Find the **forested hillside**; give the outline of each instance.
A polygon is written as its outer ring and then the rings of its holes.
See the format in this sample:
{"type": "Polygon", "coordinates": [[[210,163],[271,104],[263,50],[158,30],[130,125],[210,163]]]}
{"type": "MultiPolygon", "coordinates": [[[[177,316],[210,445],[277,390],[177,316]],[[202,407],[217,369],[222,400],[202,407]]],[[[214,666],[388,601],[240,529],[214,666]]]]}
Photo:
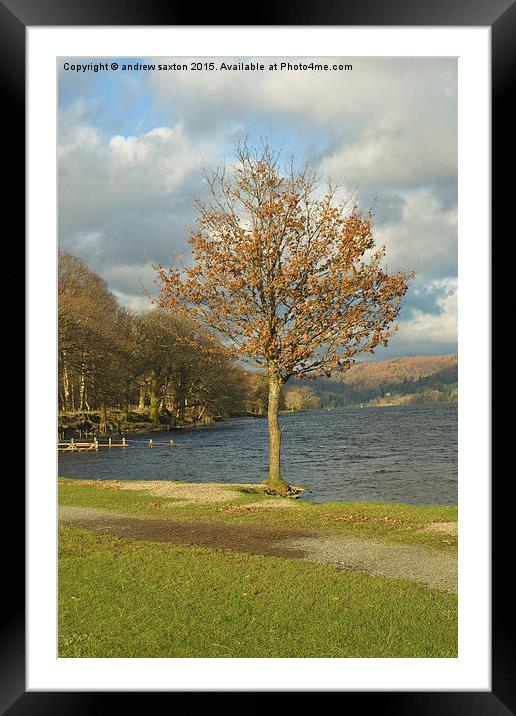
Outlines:
{"type": "Polygon", "coordinates": [[[422,356],[356,363],[349,370],[326,379],[318,379],[311,384],[324,406],[339,406],[359,404],[385,405],[436,402],[453,402],[457,400],[458,359],[456,355],[446,356],[422,356]]]}

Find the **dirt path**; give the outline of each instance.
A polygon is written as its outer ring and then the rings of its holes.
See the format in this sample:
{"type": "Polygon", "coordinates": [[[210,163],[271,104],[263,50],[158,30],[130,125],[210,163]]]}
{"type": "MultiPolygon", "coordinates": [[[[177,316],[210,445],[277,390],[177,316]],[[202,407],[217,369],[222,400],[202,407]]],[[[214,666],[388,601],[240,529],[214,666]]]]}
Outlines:
{"type": "Polygon", "coordinates": [[[281,545],[293,537],[298,538],[311,536],[311,532],[300,530],[290,530],[279,528],[265,528],[258,525],[238,525],[219,523],[185,522],[156,518],[143,518],[125,515],[102,509],[65,506],[59,506],[59,520],[61,524],[87,529],[100,533],[136,540],[142,540],[227,549],[243,552],[276,556],[303,557],[303,551],[290,544],[281,545]]]}
{"type": "Polygon", "coordinates": [[[457,592],[457,560],[455,556],[441,553],[417,545],[402,545],[342,536],[324,536],[301,530],[264,527],[257,525],[241,525],[218,523],[188,522],[134,517],[96,508],[59,506],[59,519],[62,524],[129,539],[153,541],[227,549],[242,552],[296,558],[315,562],[331,564],[344,569],[351,569],[382,577],[406,579],[447,592],[457,592]]]}

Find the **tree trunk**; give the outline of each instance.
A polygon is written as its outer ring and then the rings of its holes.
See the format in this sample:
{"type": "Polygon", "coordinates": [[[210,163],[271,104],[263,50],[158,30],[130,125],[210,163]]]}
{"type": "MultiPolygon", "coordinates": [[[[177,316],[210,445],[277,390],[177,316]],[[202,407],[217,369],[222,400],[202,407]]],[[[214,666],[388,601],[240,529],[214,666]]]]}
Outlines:
{"type": "Polygon", "coordinates": [[[107,431],[107,409],[105,403],[102,403],[101,408],[101,418],[99,428],[100,433],[106,433],[107,431]]]}
{"type": "Polygon", "coordinates": [[[145,409],[145,389],[144,387],[140,387],[139,394],[139,398],[138,411],[142,413],[145,409]]]}
{"type": "Polygon", "coordinates": [[[269,366],[269,390],[268,413],[269,446],[270,450],[269,475],[266,484],[267,488],[272,492],[279,494],[287,494],[288,490],[288,485],[283,479],[281,475],[281,430],[279,425],[278,416],[279,402],[282,384],[281,378],[275,366],[269,366]]]}
{"type": "Polygon", "coordinates": [[[79,394],[79,408],[81,411],[84,410],[85,404],[85,366],[82,362],[81,369],[80,377],[79,394]]]}
{"type": "Polygon", "coordinates": [[[121,416],[123,420],[128,421],[130,406],[130,384],[128,380],[126,380],[125,385],[124,403],[121,416]]]}
{"type": "Polygon", "coordinates": [[[154,378],[151,382],[149,392],[150,406],[150,410],[149,417],[153,423],[157,423],[159,419],[158,396],[157,382],[154,378]]]}
{"type": "Polygon", "coordinates": [[[179,425],[184,425],[185,421],[185,416],[186,400],[181,384],[178,385],[174,399],[174,407],[176,420],[179,425]]]}
{"type": "Polygon", "coordinates": [[[176,420],[179,425],[184,425],[185,419],[185,408],[186,404],[185,385],[180,372],[177,378],[175,387],[174,388],[174,404],[176,420]]]}
{"type": "Polygon", "coordinates": [[[70,389],[68,373],[67,366],[63,360],[63,384],[64,406],[65,411],[70,409],[70,389]]]}
{"type": "Polygon", "coordinates": [[[178,422],[181,426],[185,424],[185,418],[186,400],[184,396],[181,396],[178,402],[177,407],[176,414],[178,422]]]}

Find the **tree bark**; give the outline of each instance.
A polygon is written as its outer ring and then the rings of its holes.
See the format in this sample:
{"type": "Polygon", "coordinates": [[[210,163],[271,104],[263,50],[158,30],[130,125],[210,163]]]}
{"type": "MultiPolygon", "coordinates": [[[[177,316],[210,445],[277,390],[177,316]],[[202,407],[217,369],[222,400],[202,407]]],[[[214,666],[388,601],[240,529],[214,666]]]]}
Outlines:
{"type": "Polygon", "coordinates": [[[185,422],[185,416],[186,400],[184,396],[181,396],[177,402],[176,417],[179,425],[183,425],[185,422]]]}
{"type": "Polygon", "coordinates": [[[150,410],[149,417],[153,423],[157,423],[159,419],[158,393],[157,380],[153,379],[150,384],[149,394],[150,402],[150,410]]]}
{"type": "Polygon", "coordinates": [[[129,380],[126,380],[125,385],[124,397],[124,401],[122,413],[122,419],[126,421],[128,420],[130,407],[130,384],[129,380]]]}
{"type": "Polygon", "coordinates": [[[270,491],[280,494],[286,494],[288,490],[288,484],[283,479],[281,473],[281,430],[278,419],[279,402],[282,384],[282,380],[276,367],[273,365],[269,367],[269,389],[268,412],[269,448],[270,457],[269,466],[269,474],[266,484],[270,491]]]}
{"type": "Polygon", "coordinates": [[[106,433],[107,431],[107,409],[105,404],[104,401],[101,405],[101,419],[100,423],[99,428],[100,433],[106,433]]]}
{"type": "Polygon", "coordinates": [[[144,387],[140,387],[139,392],[139,398],[138,411],[142,413],[145,409],[145,389],[144,387]]]}
{"type": "Polygon", "coordinates": [[[81,365],[80,381],[79,388],[79,410],[84,410],[85,404],[85,366],[83,362],[81,365]]]}
{"type": "Polygon", "coordinates": [[[185,387],[184,382],[181,375],[177,379],[174,390],[175,394],[174,399],[176,420],[179,425],[183,425],[185,421],[185,410],[186,404],[185,387]]]}
{"type": "Polygon", "coordinates": [[[66,360],[66,353],[67,352],[63,351],[63,357],[62,361],[63,365],[63,373],[62,371],[63,379],[64,408],[66,410],[70,410],[70,389],[68,372],[66,360]]]}

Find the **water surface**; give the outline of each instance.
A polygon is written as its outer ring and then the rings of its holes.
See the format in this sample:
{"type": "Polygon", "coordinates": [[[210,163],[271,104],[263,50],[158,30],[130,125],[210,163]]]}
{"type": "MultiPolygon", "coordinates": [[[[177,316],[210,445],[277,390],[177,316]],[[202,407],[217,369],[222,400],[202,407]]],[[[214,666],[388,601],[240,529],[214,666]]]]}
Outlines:
{"type": "MultiPolygon", "coordinates": [[[[283,473],[287,480],[298,485],[309,486],[311,491],[301,498],[321,502],[338,500],[349,501],[401,502],[416,504],[457,504],[457,406],[452,404],[359,408],[341,408],[280,415],[283,432],[283,473]]],[[[59,476],[93,479],[169,479],[194,482],[260,483],[267,475],[268,448],[266,419],[247,418],[216,423],[207,427],[127,437],[129,448],[101,448],[96,453],[59,453],[59,476]],[[175,449],[165,445],[171,438],[179,445],[175,449]],[[147,445],[151,436],[155,445],[151,450],[147,445]]]]}

